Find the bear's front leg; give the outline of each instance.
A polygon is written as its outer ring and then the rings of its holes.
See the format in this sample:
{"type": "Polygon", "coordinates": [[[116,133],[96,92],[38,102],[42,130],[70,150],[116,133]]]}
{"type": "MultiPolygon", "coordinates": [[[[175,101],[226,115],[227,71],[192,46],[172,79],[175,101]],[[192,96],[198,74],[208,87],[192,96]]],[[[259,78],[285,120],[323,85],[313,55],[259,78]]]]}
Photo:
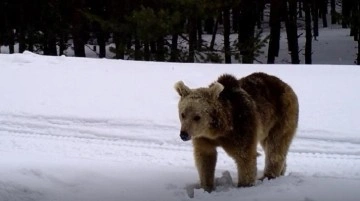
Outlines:
{"type": "Polygon", "coordinates": [[[217,155],[216,146],[213,145],[209,140],[201,138],[196,138],[198,139],[193,139],[194,151],[194,156],[196,165],[200,179],[200,184],[202,188],[206,191],[210,193],[214,188],[214,180],[215,168],[217,159],[217,155]]]}

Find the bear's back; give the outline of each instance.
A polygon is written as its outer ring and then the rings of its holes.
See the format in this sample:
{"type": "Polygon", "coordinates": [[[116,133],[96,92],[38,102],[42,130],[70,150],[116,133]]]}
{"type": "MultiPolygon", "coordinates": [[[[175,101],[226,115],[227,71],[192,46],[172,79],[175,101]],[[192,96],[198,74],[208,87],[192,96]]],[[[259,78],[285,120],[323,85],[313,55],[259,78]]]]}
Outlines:
{"type": "Polygon", "coordinates": [[[254,73],[250,75],[240,79],[239,82],[239,86],[246,91],[249,95],[256,100],[262,99],[266,99],[268,101],[273,102],[277,102],[281,95],[285,93],[288,87],[288,85],[278,78],[264,73],[254,73]]]}
{"type": "Polygon", "coordinates": [[[288,115],[290,113],[298,118],[298,100],[296,95],[290,86],[284,82],[280,79],[274,76],[259,72],[260,73],[254,73],[248,76],[244,77],[239,80],[239,86],[249,94],[256,104],[258,112],[262,114],[262,118],[265,124],[274,121],[282,119],[284,115],[288,115]]]}

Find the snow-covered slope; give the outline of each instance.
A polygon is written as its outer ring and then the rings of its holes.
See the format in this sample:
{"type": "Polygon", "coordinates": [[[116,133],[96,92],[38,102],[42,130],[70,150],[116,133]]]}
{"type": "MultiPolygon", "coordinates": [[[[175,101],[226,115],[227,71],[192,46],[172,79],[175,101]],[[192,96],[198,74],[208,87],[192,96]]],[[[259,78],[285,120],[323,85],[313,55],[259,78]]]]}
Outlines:
{"type": "MultiPolygon", "coordinates": [[[[296,200],[300,201],[321,200],[338,200],[349,201],[358,200],[360,195],[360,125],[358,121],[360,95],[358,91],[360,84],[360,69],[356,66],[329,66],[251,65],[229,65],[152,63],[97,59],[86,59],[40,56],[28,52],[24,54],[0,55],[0,201],[22,200],[51,201],[86,201],[106,200],[110,201],[127,200],[131,201],[212,200],[296,200]],[[182,142],[178,136],[179,126],[177,111],[178,97],[172,86],[176,81],[182,80],[191,87],[206,86],[223,73],[231,73],[239,77],[247,75],[257,70],[276,75],[292,86],[299,96],[300,106],[300,119],[298,133],[292,145],[288,158],[288,171],[286,176],[270,181],[258,182],[254,188],[234,188],[227,182],[230,177],[236,181],[236,171],[234,162],[219,148],[216,176],[220,182],[217,191],[209,194],[195,188],[198,178],[193,160],[191,143],[182,142]]],[[[258,158],[259,176],[264,165],[263,155],[258,158]]]]}

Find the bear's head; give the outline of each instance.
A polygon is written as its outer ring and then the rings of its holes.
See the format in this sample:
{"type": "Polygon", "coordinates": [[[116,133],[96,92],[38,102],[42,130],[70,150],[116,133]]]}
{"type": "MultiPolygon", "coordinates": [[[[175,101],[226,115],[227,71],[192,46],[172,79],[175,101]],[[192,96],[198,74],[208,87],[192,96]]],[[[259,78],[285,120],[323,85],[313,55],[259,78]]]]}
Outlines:
{"type": "Polygon", "coordinates": [[[175,84],[175,89],[178,93],[180,95],[180,99],[178,105],[178,109],[181,126],[180,137],[183,141],[187,141],[193,138],[202,137],[210,139],[215,139],[223,133],[219,132],[222,116],[224,116],[223,112],[220,111],[223,106],[220,100],[220,93],[224,90],[224,86],[218,82],[212,83],[209,87],[203,88],[191,89],[185,85],[181,80],[175,84]]]}

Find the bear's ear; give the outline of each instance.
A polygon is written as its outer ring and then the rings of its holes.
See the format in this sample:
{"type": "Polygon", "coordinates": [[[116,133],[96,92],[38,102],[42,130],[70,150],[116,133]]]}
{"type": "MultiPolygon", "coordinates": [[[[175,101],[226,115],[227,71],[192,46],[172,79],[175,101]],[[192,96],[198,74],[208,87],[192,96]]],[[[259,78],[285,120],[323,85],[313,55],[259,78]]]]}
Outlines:
{"type": "Polygon", "coordinates": [[[190,94],[191,90],[190,88],[185,85],[183,81],[178,81],[174,86],[175,89],[181,97],[184,97],[190,94]]]}
{"type": "Polygon", "coordinates": [[[221,83],[217,82],[213,83],[210,87],[210,90],[213,95],[215,98],[219,98],[220,94],[224,89],[224,87],[221,83]]]}

